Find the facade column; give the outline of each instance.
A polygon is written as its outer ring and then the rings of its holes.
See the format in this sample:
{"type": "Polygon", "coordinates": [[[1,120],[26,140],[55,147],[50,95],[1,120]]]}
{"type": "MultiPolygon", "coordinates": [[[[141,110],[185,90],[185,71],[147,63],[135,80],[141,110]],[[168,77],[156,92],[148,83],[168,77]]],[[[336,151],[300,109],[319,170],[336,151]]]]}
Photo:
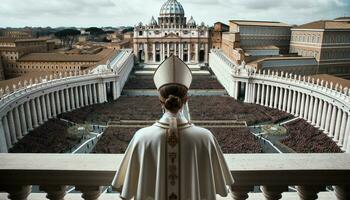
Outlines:
{"type": "Polygon", "coordinates": [[[55,94],[53,91],[51,94],[50,92],[51,98],[51,105],[52,111],[52,115],[55,119],[57,117],[56,104],[55,98],[56,100],[55,94]]]}
{"type": "Polygon", "coordinates": [[[312,96],[310,96],[309,101],[309,107],[307,117],[307,122],[311,124],[312,120],[313,111],[314,101],[314,97],[312,96]]]}
{"type": "Polygon", "coordinates": [[[279,89],[279,93],[278,108],[280,110],[282,110],[283,102],[283,88],[280,87],[279,89]]]}
{"type": "Polygon", "coordinates": [[[336,118],[336,122],[334,136],[333,140],[336,142],[338,142],[339,138],[340,128],[342,121],[342,109],[338,108],[338,110],[336,118]]]}
{"type": "Polygon", "coordinates": [[[170,44],[171,43],[167,42],[167,48],[166,46],[167,52],[167,58],[171,57],[170,56],[170,44]]]}
{"type": "Polygon", "coordinates": [[[70,95],[71,105],[71,109],[74,110],[76,109],[75,101],[75,97],[74,92],[75,88],[73,87],[71,87],[70,90],[70,95]]]}
{"type": "Polygon", "coordinates": [[[46,102],[45,95],[41,95],[43,96],[39,97],[41,100],[42,110],[43,114],[42,112],[43,116],[43,121],[46,122],[48,120],[47,115],[46,102]]]}
{"type": "Polygon", "coordinates": [[[31,104],[30,106],[30,101],[29,101],[24,104],[25,106],[25,112],[28,130],[28,131],[32,131],[33,129],[33,123],[34,125],[32,118],[30,108],[31,104]]]}
{"type": "Polygon", "coordinates": [[[189,63],[192,62],[192,51],[191,53],[192,49],[191,48],[192,44],[190,41],[188,44],[188,61],[189,63]]]}
{"type": "Polygon", "coordinates": [[[19,111],[21,124],[22,132],[22,136],[27,135],[28,133],[27,125],[26,122],[27,120],[25,114],[24,104],[23,104],[19,106],[19,111]]]}
{"type": "Polygon", "coordinates": [[[276,109],[277,109],[278,103],[279,92],[279,88],[277,87],[275,87],[275,92],[274,97],[273,108],[276,109]]]}
{"type": "Polygon", "coordinates": [[[284,91],[283,100],[283,106],[282,110],[284,111],[288,111],[286,110],[287,108],[287,101],[288,91],[285,87],[284,91]]]}
{"type": "MultiPolygon", "coordinates": [[[[88,86],[87,84],[88,88],[89,100],[90,104],[88,105],[93,105],[93,98],[91,84],[89,84],[88,86]]],[[[112,90],[113,88],[113,93],[116,88],[115,89],[114,84],[112,90]]]]}
{"type": "Polygon", "coordinates": [[[332,137],[333,139],[334,135],[335,126],[337,113],[337,108],[334,104],[333,107],[331,118],[329,132],[329,137],[332,137]]]}
{"type": "Polygon", "coordinates": [[[40,97],[37,97],[36,100],[36,104],[37,102],[36,107],[38,117],[38,121],[40,125],[43,124],[43,118],[41,106],[40,97]]]}
{"type": "Polygon", "coordinates": [[[33,122],[33,128],[35,128],[39,126],[38,121],[39,123],[38,118],[37,112],[35,99],[33,99],[29,102],[31,102],[31,111],[33,122]]]}
{"type": "Polygon", "coordinates": [[[2,119],[0,119],[0,153],[8,153],[8,150],[9,148],[7,144],[5,132],[3,124],[2,119]]]}
{"type": "Polygon", "coordinates": [[[9,128],[9,124],[7,115],[5,115],[2,120],[5,134],[6,138],[7,147],[10,148],[14,145],[11,145],[15,143],[12,143],[11,138],[11,133],[9,128]]]}
{"type": "Polygon", "coordinates": [[[87,86],[85,85],[83,86],[84,100],[84,105],[87,106],[89,105],[88,101],[87,86]]]}
{"type": "Polygon", "coordinates": [[[11,110],[11,112],[10,110],[8,114],[9,122],[9,129],[10,131],[12,144],[13,144],[17,143],[18,139],[17,141],[16,131],[14,119],[13,112],[13,110],[11,110]]]}
{"type": "Polygon", "coordinates": [[[256,99],[255,101],[256,97],[256,88],[257,88],[256,84],[252,84],[252,99],[251,103],[255,103],[256,99]]]}
{"type": "Polygon", "coordinates": [[[62,107],[61,106],[62,110],[62,113],[65,113],[66,111],[65,97],[63,96],[65,96],[65,92],[64,89],[60,91],[59,91],[61,95],[61,99],[62,107]]]}
{"type": "Polygon", "coordinates": [[[23,133],[22,130],[20,118],[18,108],[17,106],[15,109],[14,107],[14,113],[15,125],[16,135],[17,139],[21,139],[23,137],[23,133]]]}
{"type": "Polygon", "coordinates": [[[199,50],[198,43],[195,43],[195,63],[198,63],[199,61],[199,50]]]}
{"type": "Polygon", "coordinates": [[[80,86],[77,86],[74,88],[75,92],[75,96],[76,104],[76,108],[80,108],[80,97],[79,93],[80,89],[79,91],[80,86]]]}
{"type": "Polygon", "coordinates": [[[307,115],[308,117],[309,108],[310,96],[307,94],[306,93],[305,108],[303,117],[306,121],[308,118],[307,115]]]}
{"type": "Polygon", "coordinates": [[[118,98],[117,93],[117,81],[113,81],[113,100],[116,100],[118,98]]]}
{"type": "Polygon", "coordinates": [[[56,101],[57,109],[57,115],[61,113],[62,113],[61,103],[60,98],[60,91],[56,91],[58,92],[55,92],[56,101]]]}
{"type": "Polygon", "coordinates": [[[270,90],[270,86],[268,85],[266,85],[266,90],[265,101],[265,105],[264,103],[265,107],[267,107],[269,106],[270,90]]]}
{"type": "Polygon", "coordinates": [[[46,94],[48,95],[45,95],[46,99],[46,103],[48,116],[48,119],[52,119],[52,112],[51,108],[52,108],[50,100],[50,94],[46,94]]]}
{"type": "Polygon", "coordinates": [[[249,103],[249,92],[250,90],[249,85],[251,85],[247,82],[244,84],[246,84],[245,91],[244,103],[249,103]]]}
{"type": "Polygon", "coordinates": [[[165,45],[166,44],[162,43],[160,45],[160,52],[161,62],[164,60],[165,56],[165,45]]]}
{"type": "Polygon", "coordinates": [[[153,61],[155,64],[156,60],[156,46],[154,42],[152,48],[153,46],[153,61]]]}
{"type": "Polygon", "coordinates": [[[65,91],[65,97],[67,109],[67,112],[70,112],[71,110],[71,106],[70,95],[69,88],[66,88],[65,91]]]}
{"type": "Polygon", "coordinates": [[[291,89],[288,89],[288,93],[287,108],[287,112],[290,113],[291,113],[291,105],[292,101],[291,103],[292,97],[292,93],[291,89]]]}
{"type": "Polygon", "coordinates": [[[149,60],[148,49],[148,43],[146,43],[148,42],[144,43],[145,57],[144,63],[145,62],[146,64],[149,60]]]}
{"type": "Polygon", "coordinates": [[[209,44],[207,43],[205,43],[205,63],[208,63],[209,58],[208,60],[209,50],[209,44]]]}
{"type": "Polygon", "coordinates": [[[95,84],[92,85],[93,89],[94,99],[94,103],[97,104],[98,102],[97,96],[98,98],[96,87],[98,86],[95,84]]]}
{"type": "Polygon", "coordinates": [[[300,92],[297,92],[297,101],[295,113],[295,117],[296,115],[297,117],[301,115],[299,115],[300,111],[300,108],[301,94],[300,92]]]}
{"type": "Polygon", "coordinates": [[[328,105],[329,104],[325,101],[323,101],[323,107],[321,116],[320,129],[320,130],[324,130],[326,129],[325,124],[326,116],[328,105]]]}
{"type": "Polygon", "coordinates": [[[260,105],[264,106],[265,98],[265,85],[263,84],[261,84],[262,89],[261,96],[260,105]]]}
{"type": "Polygon", "coordinates": [[[317,122],[317,119],[318,105],[319,107],[318,102],[318,98],[316,97],[314,97],[314,104],[312,114],[313,112],[311,122],[313,123],[310,123],[314,126],[315,126],[317,122]]]}
{"type": "Polygon", "coordinates": [[[80,103],[80,107],[84,107],[84,99],[83,90],[83,86],[79,86],[79,93],[80,103]]]}
{"type": "Polygon", "coordinates": [[[323,105],[323,100],[319,99],[318,102],[318,107],[316,121],[316,128],[319,128],[321,125],[322,109],[323,105]]]}
{"type": "Polygon", "coordinates": [[[338,144],[339,146],[343,146],[344,138],[346,133],[345,133],[347,122],[348,121],[347,118],[348,116],[346,112],[344,110],[343,112],[342,120],[341,122],[341,126],[339,134],[339,140],[338,144]]]}
{"type": "Polygon", "coordinates": [[[179,52],[180,56],[179,54],[181,60],[183,60],[183,54],[184,50],[183,43],[179,43],[179,49],[180,47],[179,52]]]}

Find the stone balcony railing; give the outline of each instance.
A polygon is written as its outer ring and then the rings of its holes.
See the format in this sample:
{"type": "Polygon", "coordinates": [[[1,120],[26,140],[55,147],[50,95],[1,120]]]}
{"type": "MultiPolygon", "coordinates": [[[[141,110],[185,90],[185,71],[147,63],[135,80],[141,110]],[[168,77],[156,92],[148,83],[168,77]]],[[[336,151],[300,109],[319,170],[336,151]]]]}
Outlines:
{"type": "MultiPolygon", "coordinates": [[[[232,196],[224,199],[245,200],[251,195],[254,187],[259,186],[265,199],[270,200],[275,200],[280,199],[282,194],[288,192],[288,187],[295,187],[297,192],[294,199],[310,200],[317,199],[317,194],[321,191],[326,191],[327,195],[327,199],[332,199],[345,200],[350,198],[350,154],[226,154],[225,158],[235,181],[231,188],[232,196]],[[326,186],[333,186],[334,190],[326,190],[326,186]]],[[[66,195],[66,190],[68,186],[74,186],[76,191],[80,191],[83,199],[93,200],[99,198],[103,186],[110,186],[113,179],[122,159],[123,155],[103,154],[77,154],[73,155],[59,154],[0,154],[0,192],[8,193],[8,199],[25,200],[31,192],[31,185],[39,186],[39,189],[47,194],[47,199],[63,199],[66,195]]]]}

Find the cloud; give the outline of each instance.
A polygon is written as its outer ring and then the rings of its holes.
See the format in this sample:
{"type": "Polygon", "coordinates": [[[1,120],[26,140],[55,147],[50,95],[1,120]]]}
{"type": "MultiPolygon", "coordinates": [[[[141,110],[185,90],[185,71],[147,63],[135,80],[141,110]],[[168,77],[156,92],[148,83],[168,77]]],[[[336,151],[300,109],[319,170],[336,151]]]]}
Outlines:
{"type": "MultiPolygon", "coordinates": [[[[4,27],[11,26],[17,27],[20,26],[76,26],[80,27],[93,26],[109,26],[134,25],[141,21],[147,24],[152,16],[157,17],[161,6],[165,0],[79,0],[1,0],[0,9],[0,26],[4,27]]],[[[212,24],[217,21],[227,22],[231,19],[242,19],[282,21],[291,24],[300,24],[321,19],[330,19],[345,15],[350,16],[350,0],[295,0],[291,1],[277,0],[179,0],[182,4],[185,10],[187,17],[194,16],[197,22],[205,21],[208,24],[212,24]]]]}

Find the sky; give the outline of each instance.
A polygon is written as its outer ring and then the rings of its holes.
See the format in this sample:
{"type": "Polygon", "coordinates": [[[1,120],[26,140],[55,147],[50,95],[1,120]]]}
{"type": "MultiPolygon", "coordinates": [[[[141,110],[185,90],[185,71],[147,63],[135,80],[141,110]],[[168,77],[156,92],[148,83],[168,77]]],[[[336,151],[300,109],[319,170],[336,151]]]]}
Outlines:
{"type": "MultiPolygon", "coordinates": [[[[166,0],[1,0],[0,7],[0,27],[22,27],[27,26],[44,27],[49,26],[54,27],[69,26],[82,27],[133,26],[139,22],[148,23],[152,16],[158,17],[160,8],[166,0]]],[[[332,19],[337,17],[350,16],[350,0],[178,0],[183,6],[187,17],[193,16],[197,23],[205,22],[205,24],[211,25],[218,21],[225,23],[233,19],[258,20],[267,20],[284,22],[292,25],[296,24],[298,25],[321,19],[332,19]]]]}

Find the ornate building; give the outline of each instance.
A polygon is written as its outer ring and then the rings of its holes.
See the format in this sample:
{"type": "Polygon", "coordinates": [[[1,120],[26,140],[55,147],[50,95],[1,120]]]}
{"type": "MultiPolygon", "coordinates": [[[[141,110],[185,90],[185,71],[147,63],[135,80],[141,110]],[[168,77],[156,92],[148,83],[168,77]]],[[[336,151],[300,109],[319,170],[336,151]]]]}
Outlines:
{"type": "Polygon", "coordinates": [[[192,16],[188,21],[185,15],[184,9],[181,4],[176,0],[167,0],[161,8],[159,17],[157,22],[153,17],[148,25],[144,25],[140,22],[134,29],[134,37],[133,41],[134,45],[134,53],[140,63],[143,63],[153,65],[161,63],[161,62],[172,54],[176,55],[188,64],[208,63],[209,45],[209,34],[208,27],[202,23],[198,26],[192,16]]]}

